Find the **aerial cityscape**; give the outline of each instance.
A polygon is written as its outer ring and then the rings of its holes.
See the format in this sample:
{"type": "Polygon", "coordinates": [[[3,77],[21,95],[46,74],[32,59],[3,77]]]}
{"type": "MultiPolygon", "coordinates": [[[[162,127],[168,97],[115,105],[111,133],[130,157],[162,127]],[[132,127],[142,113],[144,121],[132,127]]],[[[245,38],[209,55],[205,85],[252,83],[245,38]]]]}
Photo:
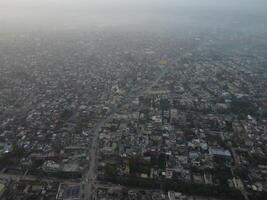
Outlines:
{"type": "MultiPolygon", "coordinates": [[[[0,21],[7,28],[0,31],[0,200],[263,200],[267,199],[267,27],[267,17],[257,24],[250,20],[231,21],[231,30],[223,21],[215,26],[207,28],[208,24],[198,28],[198,22],[173,27],[173,22],[160,24],[158,29],[153,25],[144,29],[145,24],[133,26],[128,25],[91,27],[90,30],[63,26],[48,30],[29,28],[25,24],[26,30],[12,30],[4,21],[0,21]],[[251,24],[252,29],[246,28],[251,24]]],[[[2,18],[10,19],[3,13],[2,18]]]]}

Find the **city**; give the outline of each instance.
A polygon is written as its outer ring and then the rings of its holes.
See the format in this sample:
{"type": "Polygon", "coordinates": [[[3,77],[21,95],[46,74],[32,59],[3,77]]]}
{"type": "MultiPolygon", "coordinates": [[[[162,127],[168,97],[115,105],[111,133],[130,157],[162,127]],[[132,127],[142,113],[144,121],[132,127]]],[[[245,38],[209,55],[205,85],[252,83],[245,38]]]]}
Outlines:
{"type": "Polygon", "coordinates": [[[59,34],[55,31],[45,32],[26,32],[18,34],[0,34],[0,200],[265,200],[267,195],[267,43],[267,35],[258,33],[250,37],[241,31],[235,34],[229,34],[215,28],[208,32],[182,30],[186,34],[171,33],[163,35],[131,30],[101,30],[92,28],[90,32],[72,30],[66,33],[59,34]]]}

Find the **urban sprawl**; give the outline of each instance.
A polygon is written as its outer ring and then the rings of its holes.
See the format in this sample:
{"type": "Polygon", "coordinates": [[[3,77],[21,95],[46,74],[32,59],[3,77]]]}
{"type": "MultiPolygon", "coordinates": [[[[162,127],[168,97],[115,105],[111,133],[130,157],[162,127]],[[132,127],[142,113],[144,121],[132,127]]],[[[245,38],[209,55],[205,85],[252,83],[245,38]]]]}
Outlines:
{"type": "Polygon", "coordinates": [[[145,34],[105,33],[92,32],[91,34],[76,33],[75,37],[67,34],[60,36],[49,34],[25,33],[18,36],[7,35],[0,43],[0,199],[7,200],[177,200],[262,200],[267,196],[267,67],[266,46],[256,38],[250,39],[243,34],[225,35],[216,33],[166,37],[149,36],[145,34]]]}

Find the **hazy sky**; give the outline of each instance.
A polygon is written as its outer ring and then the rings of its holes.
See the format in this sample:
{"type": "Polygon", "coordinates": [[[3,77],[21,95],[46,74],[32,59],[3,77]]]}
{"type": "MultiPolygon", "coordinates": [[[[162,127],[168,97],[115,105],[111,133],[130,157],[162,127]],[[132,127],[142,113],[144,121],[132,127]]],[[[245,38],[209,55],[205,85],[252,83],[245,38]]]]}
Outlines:
{"type": "Polygon", "coordinates": [[[233,21],[240,21],[243,23],[260,23],[263,27],[266,23],[267,13],[267,0],[0,0],[0,31],[9,31],[16,29],[33,30],[55,28],[88,28],[91,26],[109,27],[116,26],[136,26],[137,29],[148,25],[153,26],[168,25],[172,26],[176,24],[195,24],[209,26],[214,26],[215,23],[229,24],[230,27],[233,21]]]}

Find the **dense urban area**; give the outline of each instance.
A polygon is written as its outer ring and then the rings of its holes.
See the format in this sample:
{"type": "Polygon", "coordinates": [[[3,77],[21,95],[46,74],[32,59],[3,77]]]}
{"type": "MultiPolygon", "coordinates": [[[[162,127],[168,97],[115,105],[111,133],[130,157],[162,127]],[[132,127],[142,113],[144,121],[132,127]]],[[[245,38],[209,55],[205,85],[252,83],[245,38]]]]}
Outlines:
{"type": "Polygon", "coordinates": [[[267,195],[267,52],[266,35],[249,36],[239,33],[229,35],[218,30],[208,33],[190,33],[183,35],[153,35],[130,32],[94,32],[86,33],[74,31],[70,34],[46,33],[25,33],[18,36],[10,34],[1,36],[0,45],[0,200],[7,200],[245,200],[265,200],[267,195]]]}

